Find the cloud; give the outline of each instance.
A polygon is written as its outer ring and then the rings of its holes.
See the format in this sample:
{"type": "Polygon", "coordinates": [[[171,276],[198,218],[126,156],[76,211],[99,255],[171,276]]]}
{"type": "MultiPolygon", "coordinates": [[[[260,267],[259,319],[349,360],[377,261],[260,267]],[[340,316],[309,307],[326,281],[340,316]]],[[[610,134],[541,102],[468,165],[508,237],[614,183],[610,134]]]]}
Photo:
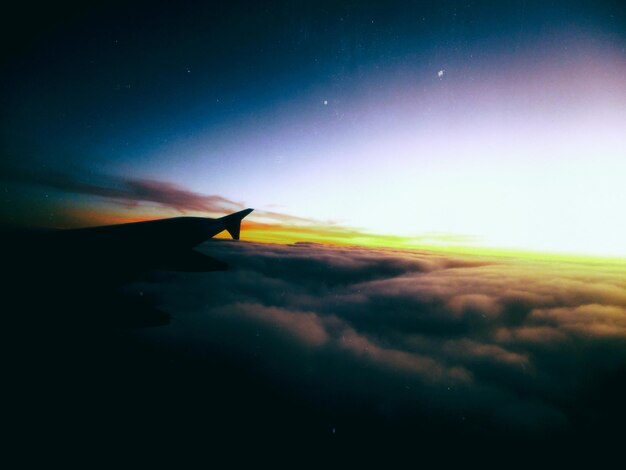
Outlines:
{"type": "Polygon", "coordinates": [[[176,210],[182,213],[190,211],[221,212],[239,209],[243,208],[242,204],[217,195],[206,195],[191,191],[172,183],[148,179],[117,177],[90,173],[75,174],[48,172],[38,172],[30,170],[14,169],[9,172],[7,177],[12,181],[43,186],[49,188],[69,193],[100,197],[116,201],[129,206],[133,207],[141,203],[150,203],[176,210]]]}
{"type": "Polygon", "coordinates": [[[577,334],[602,337],[614,337],[626,339],[626,308],[620,306],[592,304],[573,307],[563,307],[547,309],[536,309],[532,311],[531,316],[535,320],[554,323],[555,327],[577,334]]]}
{"type": "Polygon", "coordinates": [[[320,346],[328,342],[329,336],[320,319],[316,314],[309,312],[292,311],[275,307],[266,307],[255,304],[238,303],[230,306],[224,313],[229,315],[242,316],[254,321],[261,323],[269,322],[280,331],[307,345],[314,346],[320,346]]]}
{"type": "MultiPolygon", "coordinates": [[[[266,371],[268,381],[291,379],[290,391],[324,408],[328,396],[341,396],[342,408],[358,407],[359,412],[398,420],[406,424],[417,417],[438,416],[442,421],[461,419],[489,429],[516,429],[521,432],[562,432],[600,412],[589,400],[605,393],[600,378],[610,380],[626,369],[626,266],[453,255],[394,249],[328,246],[311,243],[279,245],[212,240],[198,249],[228,262],[233,269],[219,275],[161,274],[155,283],[140,286],[155,293],[163,309],[173,313],[182,342],[189,343],[188,331],[201,336],[201,341],[237,357],[244,351],[256,351],[255,367],[266,371]]],[[[612,422],[610,412],[600,416],[608,424],[612,422]]]]}

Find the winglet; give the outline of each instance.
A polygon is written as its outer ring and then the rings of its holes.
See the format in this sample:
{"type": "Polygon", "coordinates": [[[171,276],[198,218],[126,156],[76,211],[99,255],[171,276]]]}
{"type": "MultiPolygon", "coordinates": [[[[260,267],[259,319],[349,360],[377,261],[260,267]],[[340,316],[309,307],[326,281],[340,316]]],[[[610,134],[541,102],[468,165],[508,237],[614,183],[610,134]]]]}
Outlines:
{"type": "Polygon", "coordinates": [[[240,227],[242,219],[252,212],[254,209],[247,209],[225,216],[220,219],[224,224],[227,230],[234,240],[239,240],[240,236],[240,227]]]}

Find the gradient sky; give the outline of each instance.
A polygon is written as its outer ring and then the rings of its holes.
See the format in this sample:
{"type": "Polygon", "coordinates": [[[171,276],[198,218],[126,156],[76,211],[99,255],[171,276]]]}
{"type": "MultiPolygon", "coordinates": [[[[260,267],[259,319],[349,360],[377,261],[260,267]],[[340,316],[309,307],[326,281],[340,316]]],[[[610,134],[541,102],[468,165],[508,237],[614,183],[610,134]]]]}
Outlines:
{"type": "MultiPolygon", "coordinates": [[[[273,218],[287,224],[374,234],[463,245],[626,257],[626,222],[622,215],[626,194],[626,11],[620,1],[400,2],[228,2],[200,5],[181,2],[110,3],[78,9],[69,6],[16,12],[2,38],[6,45],[1,92],[3,223],[61,226],[106,222],[114,214],[135,218],[176,215],[155,198],[122,203],[105,191],[83,190],[105,178],[167,183],[194,194],[216,195],[261,210],[258,225],[269,211],[301,218],[273,218]],[[82,184],[49,184],[50,173],[82,184]]],[[[181,207],[187,213],[198,213],[198,207],[181,207]]],[[[299,235],[305,241],[314,229],[299,235]]]]}

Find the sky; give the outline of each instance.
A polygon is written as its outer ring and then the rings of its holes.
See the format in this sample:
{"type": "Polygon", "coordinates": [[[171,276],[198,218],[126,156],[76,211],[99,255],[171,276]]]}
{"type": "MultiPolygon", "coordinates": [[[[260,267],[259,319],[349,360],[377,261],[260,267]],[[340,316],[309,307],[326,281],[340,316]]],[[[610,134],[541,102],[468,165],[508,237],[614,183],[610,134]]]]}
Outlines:
{"type": "Polygon", "coordinates": [[[409,247],[429,246],[505,249],[619,257],[626,257],[626,223],[620,214],[626,198],[626,9],[619,1],[403,2],[211,2],[201,5],[185,2],[110,2],[80,7],[62,3],[56,7],[18,9],[5,28],[2,81],[1,212],[3,224],[65,228],[182,215],[223,214],[245,206],[257,209],[247,222],[249,239],[274,242],[315,241],[409,247]]]}

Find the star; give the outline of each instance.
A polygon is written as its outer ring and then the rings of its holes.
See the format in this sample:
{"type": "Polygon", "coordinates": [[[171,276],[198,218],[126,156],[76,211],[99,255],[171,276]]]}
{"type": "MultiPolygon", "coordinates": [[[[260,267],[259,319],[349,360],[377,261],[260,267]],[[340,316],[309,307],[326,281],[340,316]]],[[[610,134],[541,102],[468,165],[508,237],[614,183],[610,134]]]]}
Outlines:
{"type": "Polygon", "coordinates": [[[323,103],[326,107],[328,104],[328,100],[324,100],[323,103]]]}
{"type": "Polygon", "coordinates": [[[437,74],[439,78],[442,78],[444,74],[445,71],[442,69],[440,70],[439,70],[437,74]]]}

